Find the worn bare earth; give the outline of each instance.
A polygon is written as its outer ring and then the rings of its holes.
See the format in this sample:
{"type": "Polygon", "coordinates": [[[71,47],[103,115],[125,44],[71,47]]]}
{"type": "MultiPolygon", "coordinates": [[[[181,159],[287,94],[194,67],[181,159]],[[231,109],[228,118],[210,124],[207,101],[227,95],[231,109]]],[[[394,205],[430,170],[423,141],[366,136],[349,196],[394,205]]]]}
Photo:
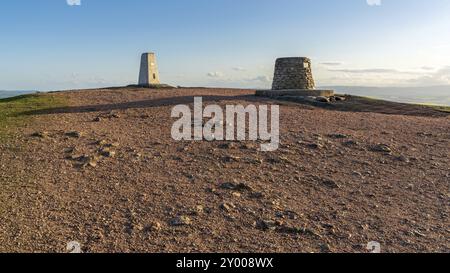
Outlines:
{"type": "Polygon", "coordinates": [[[252,90],[206,89],[170,89],[156,90],[133,88],[117,88],[56,93],[68,102],[69,107],[47,111],[23,113],[31,118],[27,126],[14,129],[14,136],[0,142],[0,252],[66,252],[67,242],[78,241],[85,252],[366,252],[367,242],[379,241],[383,252],[450,252],[449,204],[450,158],[450,119],[448,114],[405,106],[394,108],[381,104],[370,107],[358,107],[325,109],[317,106],[254,97],[252,90]],[[280,104],[281,147],[277,152],[260,152],[258,142],[175,142],[170,133],[174,120],[170,116],[172,107],[178,104],[192,104],[194,95],[203,96],[204,104],[280,104]]]}

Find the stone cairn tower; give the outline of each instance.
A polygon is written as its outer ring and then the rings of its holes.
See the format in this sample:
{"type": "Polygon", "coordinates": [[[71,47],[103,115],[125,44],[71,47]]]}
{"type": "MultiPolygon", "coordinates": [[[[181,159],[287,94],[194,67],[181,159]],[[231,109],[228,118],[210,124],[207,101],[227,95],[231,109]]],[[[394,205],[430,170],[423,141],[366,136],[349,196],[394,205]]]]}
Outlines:
{"type": "Polygon", "coordinates": [[[312,73],[311,64],[311,60],[307,58],[299,57],[295,57],[293,58],[280,58],[276,60],[274,77],[273,82],[272,90],[278,90],[301,89],[315,89],[315,85],[312,73]]]}
{"type": "Polygon", "coordinates": [[[274,76],[272,88],[271,90],[260,90],[256,91],[256,96],[279,97],[285,96],[302,97],[330,97],[334,95],[334,91],[330,90],[319,90],[315,89],[315,84],[312,73],[312,63],[310,59],[305,57],[289,57],[287,58],[280,58],[276,60],[274,76]]]}
{"type": "Polygon", "coordinates": [[[139,78],[139,84],[140,86],[144,86],[159,85],[160,83],[158,69],[156,61],[156,57],[154,53],[143,53],[141,59],[140,71],[139,78]]]}

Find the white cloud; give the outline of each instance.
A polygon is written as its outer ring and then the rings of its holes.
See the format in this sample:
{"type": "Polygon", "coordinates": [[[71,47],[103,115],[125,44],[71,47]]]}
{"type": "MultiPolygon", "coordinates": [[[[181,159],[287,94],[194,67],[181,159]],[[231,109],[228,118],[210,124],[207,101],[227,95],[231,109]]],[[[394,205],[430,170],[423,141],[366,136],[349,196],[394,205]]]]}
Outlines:
{"type": "Polygon", "coordinates": [[[323,62],[319,64],[322,64],[320,65],[329,66],[339,66],[343,64],[342,62],[323,62]]]}
{"type": "Polygon", "coordinates": [[[66,0],[67,4],[67,5],[72,6],[81,6],[81,0],[66,0]]]}
{"type": "Polygon", "coordinates": [[[382,2],[382,0],[366,0],[367,4],[370,6],[381,6],[382,2]]]}
{"type": "Polygon", "coordinates": [[[408,82],[414,84],[418,86],[433,85],[446,85],[450,84],[450,66],[446,66],[441,68],[434,72],[415,78],[409,80],[408,82]]]}
{"type": "Polygon", "coordinates": [[[235,71],[246,71],[246,69],[242,67],[233,67],[232,69],[235,71]]]}
{"type": "Polygon", "coordinates": [[[265,75],[260,75],[262,76],[258,76],[253,78],[245,79],[247,81],[252,82],[269,83],[271,82],[271,78],[270,77],[265,75]]]}
{"type": "Polygon", "coordinates": [[[208,75],[206,76],[213,78],[220,78],[224,76],[223,73],[219,72],[210,72],[206,74],[208,75]]]}
{"type": "Polygon", "coordinates": [[[400,73],[400,71],[393,69],[376,68],[374,69],[329,69],[329,71],[334,72],[350,73],[359,74],[364,74],[375,73],[379,74],[392,73],[400,73]]]}

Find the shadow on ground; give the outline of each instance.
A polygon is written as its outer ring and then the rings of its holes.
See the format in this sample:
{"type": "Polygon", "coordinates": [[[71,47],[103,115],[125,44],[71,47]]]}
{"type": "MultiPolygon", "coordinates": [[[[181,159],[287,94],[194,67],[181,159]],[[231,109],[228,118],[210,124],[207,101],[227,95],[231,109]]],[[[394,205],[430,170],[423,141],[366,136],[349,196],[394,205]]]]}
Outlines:
{"type": "MultiPolygon", "coordinates": [[[[131,109],[148,108],[170,106],[174,106],[182,104],[188,105],[194,103],[194,96],[177,96],[173,97],[150,100],[137,101],[114,104],[105,104],[93,105],[66,107],[54,108],[34,111],[26,111],[19,114],[20,115],[42,115],[64,113],[80,113],[99,112],[131,109]]],[[[203,100],[203,103],[210,103],[235,100],[239,101],[258,102],[271,101],[268,99],[262,98],[258,98],[252,95],[243,95],[241,96],[201,96],[203,100]]]]}
{"type": "MultiPolygon", "coordinates": [[[[286,98],[280,97],[276,99],[257,97],[253,95],[225,96],[215,96],[202,96],[203,102],[208,104],[226,101],[245,101],[251,103],[282,104],[296,105],[310,109],[319,108],[336,111],[353,112],[367,112],[394,115],[403,115],[433,117],[446,117],[450,115],[450,112],[440,111],[428,106],[417,105],[378,100],[355,96],[346,96],[346,101],[332,103],[308,102],[290,97],[286,98]]],[[[194,100],[194,96],[176,96],[166,98],[111,104],[87,105],[83,106],[63,107],[40,110],[24,111],[17,115],[42,115],[64,113],[77,113],[100,112],[119,110],[173,106],[181,104],[187,105],[192,104],[194,100]]]]}

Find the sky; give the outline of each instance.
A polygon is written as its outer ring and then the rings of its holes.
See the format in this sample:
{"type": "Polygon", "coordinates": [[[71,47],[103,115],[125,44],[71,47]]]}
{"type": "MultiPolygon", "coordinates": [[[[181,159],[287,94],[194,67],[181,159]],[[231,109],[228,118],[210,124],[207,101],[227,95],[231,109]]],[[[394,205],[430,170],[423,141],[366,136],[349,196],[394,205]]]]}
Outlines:
{"type": "Polygon", "coordinates": [[[140,55],[144,52],[156,52],[161,80],[171,85],[258,88],[270,88],[276,57],[303,56],[312,58],[314,75],[318,86],[346,85],[363,86],[425,86],[450,84],[450,1],[444,0],[214,0],[3,0],[0,7],[0,90],[58,90],[135,84],[138,78],[140,55]]]}

